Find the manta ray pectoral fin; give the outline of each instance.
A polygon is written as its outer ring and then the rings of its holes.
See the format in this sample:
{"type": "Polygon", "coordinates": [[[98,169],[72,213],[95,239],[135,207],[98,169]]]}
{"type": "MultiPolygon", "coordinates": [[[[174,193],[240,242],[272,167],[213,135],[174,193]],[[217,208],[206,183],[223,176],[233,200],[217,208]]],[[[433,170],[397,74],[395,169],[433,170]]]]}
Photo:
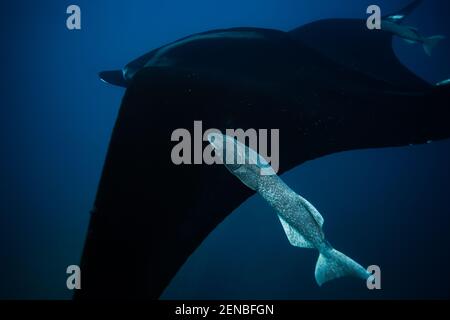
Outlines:
{"type": "Polygon", "coordinates": [[[115,70],[111,71],[103,71],[99,73],[99,76],[101,80],[109,84],[110,84],[122,87],[126,87],[129,85],[126,81],[123,76],[123,71],[121,70],[115,70]]]}
{"type": "Polygon", "coordinates": [[[314,248],[314,246],[308,241],[296,230],[287,222],[279,215],[278,216],[278,217],[282,225],[286,235],[291,245],[296,247],[307,248],[314,248]]]}

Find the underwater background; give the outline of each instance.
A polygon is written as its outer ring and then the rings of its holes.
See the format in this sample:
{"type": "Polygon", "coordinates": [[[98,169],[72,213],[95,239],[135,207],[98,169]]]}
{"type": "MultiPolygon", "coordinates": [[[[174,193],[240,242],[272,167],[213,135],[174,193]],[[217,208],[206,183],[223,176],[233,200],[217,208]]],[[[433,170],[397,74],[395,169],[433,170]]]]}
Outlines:
{"type": "MultiPolygon", "coordinates": [[[[0,174],[0,299],[70,299],[73,293],[66,288],[67,265],[79,264],[89,219],[109,141],[124,90],[102,83],[97,76],[98,71],[119,68],[143,53],[187,35],[212,29],[242,26],[273,28],[287,31],[303,24],[324,18],[349,17],[365,19],[367,5],[378,4],[384,14],[398,10],[411,0],[374,0],[240,0],[210,1],[206,0],[94,1],[17,1],[0,2],[1,43],[0,174]],[[69,31],[66,27],[66,7],[71,4],[80,5],[82,14],[82,31],[69,31]]],[[[315,284],[314,275],[317,251],[291,247],[274,212],[259,196],[254,196],[231,214],[206,240],[181,269],[163,295],[164,299],[329,299],[450,298],[450,230],[450,140],[419,146],[345,152],[308,162],[282,176],[286,183],[316,206],[325,219],[324,230],[330,243],[364,265],[379,264],[382,272],[382,290],[369,291],[359,279],[336,279],[320,288],[315,284]]],[[[427,56],[420,45],[410,45],[399,39],[394,39],[394,48],[400,60],[413,71],[431,83],[450,78],[450,3],[445,0],[427,0],[406,20],[406,24],[418,27],[424,35],[444,34],[449,38],[437,46],[431,58],[427,56]]]]}

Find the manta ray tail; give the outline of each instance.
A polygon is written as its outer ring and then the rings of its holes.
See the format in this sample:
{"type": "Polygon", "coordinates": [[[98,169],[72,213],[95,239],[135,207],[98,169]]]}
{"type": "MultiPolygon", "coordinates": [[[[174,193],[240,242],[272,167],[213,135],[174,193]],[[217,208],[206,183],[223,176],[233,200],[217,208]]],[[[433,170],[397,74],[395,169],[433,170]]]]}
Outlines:
{"type": "Polygon", "coordinates": [[[423,45],[425,51],[427,55],[431,56],[432,51],[435,46],[442,40],[445,39],[445,36],[437,35],[438,36],[433,36],[426,38],[425,39],[423,45]]]}
{"type": "Polygon", "coordinates": [[[319,286],[328,281],[338,278],[346,276],[351,276],[366,279],[370,276],[370,273],[366,270],[359,264],[353,260],[342,253],[332,248],[324,252],[320,253],[316,266],[315,273],[316,282],[317,282],[319,286]]]}

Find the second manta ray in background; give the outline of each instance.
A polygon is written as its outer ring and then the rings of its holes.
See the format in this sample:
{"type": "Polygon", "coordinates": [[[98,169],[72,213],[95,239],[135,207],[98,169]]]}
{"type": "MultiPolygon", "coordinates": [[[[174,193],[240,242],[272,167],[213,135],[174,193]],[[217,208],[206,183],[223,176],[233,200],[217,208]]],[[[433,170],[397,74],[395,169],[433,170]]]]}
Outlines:
{"type": "MultiPolygon", "coordinates": [[[[126,87],[110,143],[93,208],[80,267],[83,271],[82,288],[75,293],[75,299],[160,299],[184,263],[219,224],[254,193],[220,166],[194,165],[177,165],[171,159],[174,143],[170,138],[176,129],[191,128],[195,121],[201,120],[205,128],[216,128],[224,133],[226,129],[275,128],[282,130],[279,142],[280,174],[309,161],[334,153],[360,149],[405,146],[450,138],[450,85],[444,81],[435,86],[418,77],[399,61],[392,48],[392,32],[368,30],[365,19],[327,19],[309,23],[287,32],[278,30],[247,27],[208,31],[183,38],[154,49],[129,63],[123,68],[100,73],[104,81],[126,87]]],[[[348,261],[327,246],[318,223],[303,210],[306,225],[296,226],[297,231],[308,227],[302,237],[319,248],[324,258],[320,259],[318,269],[331,272],[331,263],[348,261]],[[314,238],[307,232],[316,231],[314,238]]],[[[347,269],[350,264],[339,263],[339,273],[350,274],[359,268],[347,269]]]]}
{"type": "Polygon", "coordinates": [[[367,279],[371,274],[355,261],[333,248],[325,238],[322,228],[324,220],[320,213],[305,199],[296,193],[278,177],[266,160],[255,151],[229,136],[218,133],[211,133],[207,138],[215,150],[216,155],[230,172],[237,177],[247,186],[262,196],[276,212],[291,245],[303,248],[315,248],[320,252],[315,271],[315,279],[319,285],[333,279],[345,276],[352,276],[367,279]]]}

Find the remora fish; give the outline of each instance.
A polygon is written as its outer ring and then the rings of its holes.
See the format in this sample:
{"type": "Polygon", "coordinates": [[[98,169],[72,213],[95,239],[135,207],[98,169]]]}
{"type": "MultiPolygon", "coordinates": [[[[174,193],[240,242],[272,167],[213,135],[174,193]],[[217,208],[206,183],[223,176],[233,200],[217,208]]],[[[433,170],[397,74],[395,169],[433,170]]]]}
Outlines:
{"type": "Polygon", "coordinates": [[[414,10],[423,0],[416,0],[407,7],[401,11],[383,18],[381,21],[381,29],[385,31],[390,32],[398,36],[404,40],[408,43],[412,44],[417,43],[421,43],[427,55],[431,55],[433,49],[441,40],[445,39],[445,36],[439,35],[434,36],[426,37],[419,33],[419,30],[415,27],[403,25],[402,23],[408,14],[414,10]]]}
{"type": "Polygon", "coordinates": [[[203,241],[227,216],[254,193],[220,166],[190,165],[174,165],[170,156],[174,143],[170,141],[171,134],[178,128],[192,128],[194,120],[202,120],[205,128],[216,128],[223,132],[228,128],[280,128],[280,174],[310,160],[341,151],[420,144],[450,137],[450,86],[446,83],[436,86],[429,84],[402,65],[392,50],[392,32],[367,30],[365,19],[331,19],[309,23],[289,32],[254,28],[241,28],[203,33],[213,35],[203,38],[194,36],[172,43],[169,50],[157,49],[130,65],[137,72],[124,82],[122,70],[115,72],[118,81],[127,86],[111,139],[95,201],[80,267],[83,271],[82,286],[74,295],[79,299],[158,298],[184,263],[203,241]],[[145,66],[157,54],[157,59],[145,66]]]}
{"type": "Polygon", "coordinates": [[[246,185],[264,198],[276,212],[291,245],[303,248],[315,248],[320,252],[315,269],[315,279],[320,286],[327,281],[344,276],[352,276],[365,279],[371,276],[360,264],[333,248],[325,238],[322,228],[324,220],[320,213],[305,199],[296,193],[278,177],[266,160],[255,151],[232,137],[216,133],[212,133],[207,136],[209,141],[214,148],[218,157],[228,170],[246,185]]]}

